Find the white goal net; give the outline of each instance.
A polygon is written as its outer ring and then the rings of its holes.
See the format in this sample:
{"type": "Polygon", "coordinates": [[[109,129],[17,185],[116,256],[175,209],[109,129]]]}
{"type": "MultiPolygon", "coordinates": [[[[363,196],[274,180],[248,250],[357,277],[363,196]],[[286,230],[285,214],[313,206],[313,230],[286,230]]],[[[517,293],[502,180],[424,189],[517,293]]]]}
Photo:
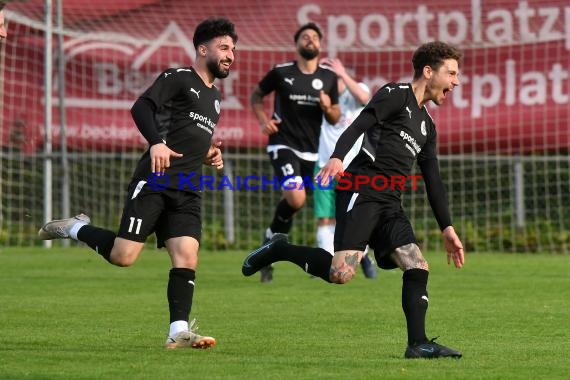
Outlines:
{"type": "MultiPolygon", "coordinates": [[[[273,175],[264,147],[265,140],[249,106],[249,95],[256,84],[274,64],[294,59],[293,33],[301,24],[313,20],[324,29],[324,54],[338,57],[375,91],[387,81],[410,81],[412,51],[421,43],[439,39],[459,46],[465,53],[460,76],[461,84],[442,107],[429,107],[438,129],[441,172],[447,187],[454,223],[468,251],[565,251],[570,243],[570,4],[564,0],[520,1],[500,0],[416,1],[380,2],[371,0],[335,1],[218,1],[159,0],[30,1],[9,2],[4,10],[9,36],[0,46],[0,208],[0,246],[37,245],[36,232],[44,220],[87,212],[96,224],[113,229],[117,228],[127,183],[145,143],[131,120],[129,109],[138,96],[164,68],[191,65],[195,55],[191,37],[196,24],[210,16],[226,16],[234,22],[239,36],[234,66],[229,77],[217,83],[223,94],[222,115],[215,136],[223,140],[227,176],[273,175]]],[[[248,249],[259,244],[261,232],[269,223],[280,192],[222,188],[204,193],[204,246],[214,249],[248,249]]],[[[440,249],[439,232],[420,183],[419,190],[406,192],[404,203],[424,248],[440,249]]],[[[293,242],[314,244],[314,222],[311,200],[298,216],[292,234],[293,242]]]]}

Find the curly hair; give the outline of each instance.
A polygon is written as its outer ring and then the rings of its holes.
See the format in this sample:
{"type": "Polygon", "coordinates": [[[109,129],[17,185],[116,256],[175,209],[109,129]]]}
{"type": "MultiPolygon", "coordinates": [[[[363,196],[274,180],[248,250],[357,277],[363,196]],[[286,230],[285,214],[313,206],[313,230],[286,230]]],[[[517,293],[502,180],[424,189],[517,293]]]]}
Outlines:
{"type": "Polygon", "coordinates": [[[323,35],[318,25],[312,22],[310,22],[303,25],[295,32],[294,37],[294,42],[296,43],[299,37],[304,30],[310,29],[315,31],[319,37],[319,40],[322,39],[323,35]]]}
{"type": "Polygon", "coordinates": [[[443,42],[436,41],[422,44],[413,54],[412,60],[414,71],[414,75],[413,79],[418,79],[422,74],[424,66],[429,66],[434,70],[438,70],[443,63],[444,60],[449,59],[454,59],[458,61],[462,58],[462,53],[458,48],[443,42]]]}
{"type": "Polygon", "coordinates": [[[193,42],[195,49],[199,45],[221,36],[230,36],[235,44],[237,43],[238,37],[233,23],[225,18],[210,18],[201,22],[196,28],[193,38],[193,42]]]}

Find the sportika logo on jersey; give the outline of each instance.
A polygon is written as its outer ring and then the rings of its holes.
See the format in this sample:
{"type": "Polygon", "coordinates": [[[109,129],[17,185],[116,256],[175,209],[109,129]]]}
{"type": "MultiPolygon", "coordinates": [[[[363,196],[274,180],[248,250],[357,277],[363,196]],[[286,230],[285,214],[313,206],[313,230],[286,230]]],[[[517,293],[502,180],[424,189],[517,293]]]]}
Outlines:
{"type": "Polygon", "coordinates": [[[289,97],[290,100],[295,101],[299,104],[310,105],[314,105],[320,102],[320,98],[312,96],[305,94],[290,94],[289,97]]]}
{"type": "Polygon", "coordinates": [[[189,116],[192,120],[201,122],[206,124],[212,128],[215,128],[216,124],[210,118],[195,112],[191,112],[190,111],[189,116]]]}
{"type": "Polygon", "coordinates": [[[213,131],[216,125],[209,117],[200,114],[195,112],[190,112],[188,117],[194,121],[197,121],[197,126],[207,131],[208,133],[213,134],[213,131]]]}
{"type": "Polygon", "coordinates": [[[410,135],[403,131],[400,132],[400,137],[406,142],[406,146],[410,151],[413,155],[414,157],[421,152],[421,148],[414,137],[410,136],[410,135]],[[411,148],[409,144],[413,145],[412,146],[411,148]]]}

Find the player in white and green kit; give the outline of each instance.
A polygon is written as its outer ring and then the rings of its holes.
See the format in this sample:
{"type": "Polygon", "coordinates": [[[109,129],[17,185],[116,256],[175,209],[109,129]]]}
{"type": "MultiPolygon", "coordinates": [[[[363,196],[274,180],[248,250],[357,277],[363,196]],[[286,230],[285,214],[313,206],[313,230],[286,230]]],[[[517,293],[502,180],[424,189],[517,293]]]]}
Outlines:
{"type": "MultiPolygon", "coordinates": [[[[338,76],[338,89],[341,114],[339,121],[335,124],[329,123],[324,117],[319,138],[318,159],[314,169],[315,176],[328,161],[340,136],[358,115],[370,98],[371,93],[369,88],[366,84],[356,81],[347,71],[342,62],[338,59],[324,58],[320,63],[331,68],[338,76]]],[[[335,209],[335,189],[336,181],[332,186],[320,187],[315,185],[314,198],[314,213],[317,220],[317,229],[316,238],[318,246],[334,255],[335,209]]],[[[377,269],[373,260],[365,254],[361,262],[362,269],[366,277],[372,279],[377,276],[377,269]]],[[[356,142],[344,161],[344,168],[348,165],[361,149],[363,134],[356,142]]]]}

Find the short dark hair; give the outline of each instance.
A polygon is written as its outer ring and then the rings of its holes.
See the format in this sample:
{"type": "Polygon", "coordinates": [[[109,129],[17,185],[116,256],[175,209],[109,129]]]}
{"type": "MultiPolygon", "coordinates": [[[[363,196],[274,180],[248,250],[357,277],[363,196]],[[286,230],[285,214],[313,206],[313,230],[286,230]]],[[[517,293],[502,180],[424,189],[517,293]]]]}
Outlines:
{"type": "Polygon", "coordinates": [[[294,36],[294,42],[296,43],[299,37],[304,30],[311,29],[315,31],[318,35],[320,40],[321,38],[322,40],[322,33],[318,25],[312,22],[310,22],[301,26],[297,31],[294,36]]]}
{"type": "Polygon", "coordinates": [[[458,61],[461,59],[462,55],[461,51],[456,47],[440,41],[436,41],[422,44],[413,54],[412,60],[414,71],[414,79],[419,78],[422,74],[424,66],[430,66],[433,70],[438,70],[446,59],[454,59],[458,61]]]}
{"type": "Polygon", "coordinates": [[[196,28],[193,38],[193,42],[195,49],[199,45],[221,36],[230,36],[236,44],[238,39],[234,24],[225,18],[208,18],[200,23],[196,28]]]}

